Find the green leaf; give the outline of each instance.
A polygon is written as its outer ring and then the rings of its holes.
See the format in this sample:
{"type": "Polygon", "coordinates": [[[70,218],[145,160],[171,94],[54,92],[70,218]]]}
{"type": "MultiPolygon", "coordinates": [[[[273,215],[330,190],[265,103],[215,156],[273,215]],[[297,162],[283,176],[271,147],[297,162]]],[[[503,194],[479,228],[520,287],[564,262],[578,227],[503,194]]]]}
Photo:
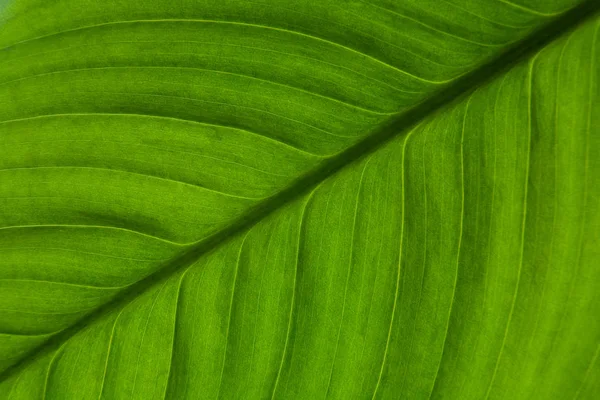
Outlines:
{"type": "Polygon", "coordinates": [[[0,399],[308,398],[591,399],[600,396],[600,269],[600,192],[594,183],[600,179],[598,20],[595,16],[572,31],[568,28],[599,9],[593,1],[569,12],[575,1],[346,1],[192,1],[179,5],[159,0],[148,6],[127,2],[13,0],[0,8],[0,137],[0,253],[0,399]],[[549,32],[560,38],[538,49],[549,32]],[[508,69],[524,51],[532,54],[508,69]],[[487,84],[483,78],[505,69],[487,84]],[[460,91],[465,95],[446,105],[460,91]]]}

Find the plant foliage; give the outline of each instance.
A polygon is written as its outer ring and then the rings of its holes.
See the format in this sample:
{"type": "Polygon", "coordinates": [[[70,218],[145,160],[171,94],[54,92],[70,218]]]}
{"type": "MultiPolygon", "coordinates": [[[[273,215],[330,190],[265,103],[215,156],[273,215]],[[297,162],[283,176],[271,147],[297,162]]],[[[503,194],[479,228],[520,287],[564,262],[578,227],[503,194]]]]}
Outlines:
{"type": "Polygon", "coordinates": [[[600,397],[600,75],[597,4],[565,0],[214,0],[181,1],[10,0],[0,5],[0,288],[0,399],[594,399],[600,397]]]}

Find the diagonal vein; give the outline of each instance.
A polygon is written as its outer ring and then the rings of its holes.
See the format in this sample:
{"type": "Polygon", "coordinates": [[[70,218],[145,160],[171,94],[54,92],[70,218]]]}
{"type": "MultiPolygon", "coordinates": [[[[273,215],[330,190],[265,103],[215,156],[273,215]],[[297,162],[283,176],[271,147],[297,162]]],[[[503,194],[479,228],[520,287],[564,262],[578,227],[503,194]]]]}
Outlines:
{"type": "MultiPolygon", "coordinates": [[[[459,77],[414,107],[405,112],[392,117],[382,124],[373,129],[372,133],[348,148],[323,161],[311,171],[298,178],[286,188],[255,205],[228,226],[190,247],[156,272],[134,284],[110,301],[84,316],[73,325],[57,334],[41,345],[35,348],[18,362],[0,374],[0,383],[15,374],[38,357],[60,347],[70,338],[85,327],[125,303],[130,302],[152,287],[162,284],[178,271],[189,266],[205,253],[228,242],[277,210],[313,190],[318,184],[350,164],[370,154],[394,138],[405,135],[418,123],[443,107],[470,93],[475,89],[507,70],[512,66],[596,14],[600,9],[600,2],[588,0],[553,20],[544,26],[470,72],[459,77]]],[[[269,29],[279,29],[271,27],[263,27],[269,29]]]]}

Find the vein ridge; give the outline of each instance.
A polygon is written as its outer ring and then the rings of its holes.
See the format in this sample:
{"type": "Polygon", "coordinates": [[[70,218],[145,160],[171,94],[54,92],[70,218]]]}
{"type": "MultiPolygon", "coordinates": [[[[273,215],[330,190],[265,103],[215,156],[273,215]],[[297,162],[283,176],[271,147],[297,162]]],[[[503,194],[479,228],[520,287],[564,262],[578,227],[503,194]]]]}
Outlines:
{"type": "Polygon", "coordinates": [[[474,70],[459,77],[416,106],[401,114],[392,117],[359,142],[325,160],[310,172],[300,177],[285,189],[261,202],[220,231],[190,246],[180,255],[174,258],[170,264],[138,282],[112,300],[81,318],[78,322],[51,338],[39,347],[35,348],[17,363],[0,373],[0,382],[17,373],[38,354],[44,354],[53,349],[61,347],[65,342],[88,324],[107,314],[120,304],[132,301],[141,293],[171,277],[177,271],[196,261],[201,255],[230,240],[235,235],[249,228],[278,209],[312,190],[317,185],[349,164],[373,152],[394,138],[404,134],[416,124],[442,107],[469,93],[475,88],[487,82],[516,63],[597,13],[600,9],[600,2],[589,0],[568,11],[525,38],[514,46],[509,48],[474,70]]]}

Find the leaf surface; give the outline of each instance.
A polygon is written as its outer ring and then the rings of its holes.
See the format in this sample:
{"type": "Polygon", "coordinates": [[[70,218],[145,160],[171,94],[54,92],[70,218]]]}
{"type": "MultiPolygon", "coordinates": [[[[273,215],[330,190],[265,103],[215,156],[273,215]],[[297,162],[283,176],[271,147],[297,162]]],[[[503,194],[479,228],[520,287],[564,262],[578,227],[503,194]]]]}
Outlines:
{"type": "MultiPolygon", "coordinates": [[[[53,350],[41,354],[0,382],[0,395],[9,398],[383,398],[593,398],[597,388],[600,329],[593,316],[598,315],[599,194],[593,183],[599,177],[597,128],[597,22],[592,20],[466,98],[430,116],[377,151],[348,165],[301,197],[154,284],[129,302],[119,303],[53,350]]],[[[568,7],[571,3],[445,2],[438,9],[428,2],[320,4],[208,2],[175,10],[162,1],[145,10],[123,3],[78,2],[86,11],[71,19],[72,0],[45,7],[35,1],[9,3],[3,38],[0,126],[3,135],[1,240],[0,353],[5,369],[42,343],[152,273],[159,271],[297,180],[373,132],[375,128],[432,95],[568,7]],[[30,26],[43,12],[55,17],[30,26]]]]}

